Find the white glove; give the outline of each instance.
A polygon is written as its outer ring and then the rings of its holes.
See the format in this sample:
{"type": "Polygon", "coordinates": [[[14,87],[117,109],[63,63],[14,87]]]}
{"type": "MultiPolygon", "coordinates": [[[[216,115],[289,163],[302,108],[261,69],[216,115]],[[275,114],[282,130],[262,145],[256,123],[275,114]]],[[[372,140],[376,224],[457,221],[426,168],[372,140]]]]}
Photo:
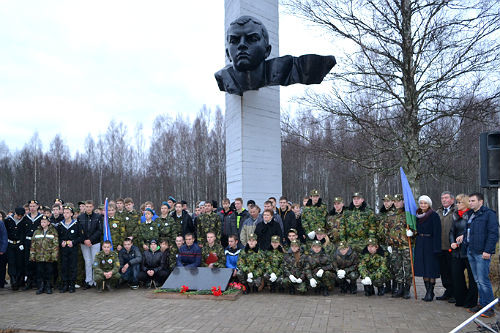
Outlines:
{"type": "Polygon", "coordinates": [[[324,272],[323,268],[322,270],[321,268],[316,274],[317,277],[322,277],[322,276],[324,272]]]}
{"type": "Polygon", "coordinates": [[[275,273],[271,273],[270,277],[270,281],[273,282],[275,282],[277,279],[277,277],[275,273]]]}
{"type": "Polygon", "coordinates": [[[407,237],[412,237],[414,233],[410,230],[412,229],[407,229],[406,233],[407,237]]]}
{"type": "Polygon", "coordinates": [[[253,283],[253,279],[251,278],[247,278],[247,282],[251,283],[252,281],[253,283]]]}
{"type": "Polygon", "coordinates": [[[361,283],[364,285],[371,285],[372,283],[370,278],[369,277],[365,277],[362,281],[361,279],[361,283]]]}
{"type": "Polygon", "coordinates": [[[289,275],[289,278],[292,283],[297,283],[297,279],[293,276],[295,275],[289,275]]]}
{"type": "Polygon", "coordinates": [[[310,285],[313,289],[314,288],[317,286],[317,281],[313,278],[311,278],[310,281],[310,285]]]}
{"type": "Polygon", "coordinates": [[[247,277],[250,279],[254,278],[253,277],[253,273],[251,272],[247,274],[247,277]]]}
{"type": "Polygon", "coordinates": [[[300,278],[296,279],[295,282],[299,284],[303,282],[304,281],[300,278]]]}
{"type": "Polygon", "coordinates": [[[343,279],[344,278],[346,274],[345,270],[338,270],[337,272],[337,276],[339,279],[343,279]]]}
{"type": "Polygon", "coordinates": [[[392,248],[393,247],[389,246],[388,245],[387,250],[391,255],[393,251],[392,252],[392,248]]]}
{"type": "Polygon", "coordinates": [[[307,234],[310,239],[313,240],[315,237],[316,236],[315,231],[311,231],[311,232],[307,234]]]}

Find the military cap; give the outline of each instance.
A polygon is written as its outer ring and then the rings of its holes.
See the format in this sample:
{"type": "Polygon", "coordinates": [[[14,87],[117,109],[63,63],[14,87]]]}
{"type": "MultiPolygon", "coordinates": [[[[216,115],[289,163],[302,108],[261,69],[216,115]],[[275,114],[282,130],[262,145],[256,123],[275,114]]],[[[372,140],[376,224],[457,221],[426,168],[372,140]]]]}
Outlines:
{"type": "Polygon", "coordinates": [[[85,202],[83,201],[78,201],[77,205],[79,206],[83,204],[84,206],[85,204],[85,202]]]}
{"type": "Polygon", "coordinates": [[[44,220],[49,221],[49,220],[44,214],[41,218],[41,220],[44,220]]]}
{"type": "Polygon", "coordinates": [[[368,245],[378,246],[378,241],[377,243],[376,239],[372,238],[369,238],[367,242],[367,246],[368,245]]]}
{"type": "Polygon", "coordinates": [[[102,209],[101,210],[105,208],[105,205],[102,204],[98,206],[98,209],[102,209]]]}
{"type": "Polygon", "coordinates": [[[280,240],[280,237],[277,235],[273,235],[271,238],[271,242],[278,242],[279,244],[280,240]]]}
{"type": "Polygon", "coordinates": [[[150,212],[153,216],[155,214],[153,210],[151,208],[147,208],[146,207],[145,212],[150,212]]]}
{"type": "Polygon", "coordinates": [[[320,195],[318,190],[316,189],[314,189],[310,191],[310,196],[318,196],[320,195]]]}
{"type": "Polygon", "coordinates": [[[36,200],[31,200],[27,203],[29,204],[33,203],[37,205],[39,205],[39,202],[36,200]]]}
{"type": "Polygon", "coordinates": [[[394,199],[391,195],[387,194],[386,193],[383,197],[383,201],[393,201],[394,199]]]}
{"type": "Polygon", "coordinates": [[[201,208],[202,207],[205,205],[205,201],[201,201],[198,206],[199,207],[201,208]]]}
{"type": "Polygon", "coordinates": [[[257,240],[257,235],[255,233],[251,233],[248,237],[248,240],[257,240]]]}
{"type": "Polygon", "coordinates": [[[296,229],[292,228],[290,228],[288,232],[288,233],[292,232],[296,234],[298,234],[298,231],[296,229]]]}
{"type": "Polygon", "coordinates": [[[169,200],[173,201],[175,204],[177,201],[174,197],[170,196],[169,196],[168,199],[169,200]]]}
{"type": "Polygon", "coordinates": [[[350,245],[346,242],[348,241],[340,241],[338,244],[338,248],[348,248],[349,246],[350,245]]]}
{"type": "Polygon", "coordinates": [[[168,207],[170,210],[171,207],[168,203],[167,201],[164,201],[160,204],[163,206],[164,205],[168,207]]]}
{"type": "Polygon", "coordinates": [[[64,203],[64,201],[62,199],[58,198],[56,198],[54,202],[54,203],[59,202],[62,206],[64,203]]]}
{"type": "Polygon", "coordinates": [[[25,215],[26,210],[25,209],[24,207],[19,207],[15,208],[15,214],[18,215],[25,215]]]}
{"type": "Polygon", "coordinates": [[[150,244],[154,244],[152,243],[157,244],[157,240],[155,239],[151,239],[150,244]]]}
{"type": "Polygon", "coordinates": [[[332,201],[337,202],[344,202],[343,198],[341,197],[334,197],[334,200],[332,201]]]}
{"type": "Polygon", "coordinates": [[[290,243],[291,247],[293,245],[300,246],[300,241],[298,240],[292,240],[290,243]]]}
{"type": "Polygon", "coordinates": [[[352,196],[353,198],[356,197],[364,198],[363,193],[361,192],[354,192],[352,196]]]}
{"type": "Polygon", "coordinates": [[[325,230],[323,229],[325,228],[319,227],[315,230],[316,235],[317,234],[326,234],[325,230]]]}
{"type": "Polygon", "coordinates": [[[315,240],[312,242],[312,246],[322,246],[322,244],[319,240],[315,240]]]}
{"type": "Polygon", "coordinates": [[[67,205],[63,207],[63,209],[67,209],[71,211],[73,214],[74,212],[74,210],[71,206],[67,205]]]}
{"type": "Polygon", "coordinates": [[[394,198],[394,201],[400,201],[404,200],[404,198],[402,194],[395,194],[393,198],[394,198]]]}

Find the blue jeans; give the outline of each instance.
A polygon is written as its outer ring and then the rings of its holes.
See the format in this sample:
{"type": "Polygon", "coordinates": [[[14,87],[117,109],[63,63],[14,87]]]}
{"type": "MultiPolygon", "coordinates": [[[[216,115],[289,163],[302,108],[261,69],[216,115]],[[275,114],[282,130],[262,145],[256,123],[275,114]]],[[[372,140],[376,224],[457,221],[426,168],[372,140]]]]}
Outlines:
{"type": "Polygon", "coordinates": [[[482,254],[477,254],[471,253],[468,249],[467,253],[469,262],[474,278],[476,282],[479,293],[479,303],[482,308],[494,300],[494,297],[491,283],[489,279],[489,269],[491,259],[483,259],[482,254]]]}
{"type": "Polygon", "coordinates": [[[139,271],[139,268],[140,264],[135,264],[137,265],[129,265],[129,267],[125,273],[121,273],[121,271],[120,269],[121,277],[122,279],[126,281],[131,285],[137,285],[138,283],[138,279],[137,279],[139,271]]]}

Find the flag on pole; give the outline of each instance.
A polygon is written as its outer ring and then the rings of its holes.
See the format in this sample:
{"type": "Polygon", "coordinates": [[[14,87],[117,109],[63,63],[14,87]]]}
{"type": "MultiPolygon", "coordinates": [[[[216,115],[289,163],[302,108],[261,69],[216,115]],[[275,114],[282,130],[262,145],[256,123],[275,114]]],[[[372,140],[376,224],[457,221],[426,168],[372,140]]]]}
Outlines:
{"type": "Polygon", "coordinates": [[[416,230],[416,214],[417,208],[413,194],[410,187],[409,183],[405,174],[402,167],[400,167],[401,180],[403,192],[404,201],[405,209],[406,221],[408,225],[412,230],[416,230]]]}
{"type": "Polygon", "coordinates": [[[110,231],[108,216],[108,198],[105,199],[104,216],[104,237],[104,241],[110,241],[111,243],[111,250],[113,250],[113,244],[111,236],[110,231]]]}

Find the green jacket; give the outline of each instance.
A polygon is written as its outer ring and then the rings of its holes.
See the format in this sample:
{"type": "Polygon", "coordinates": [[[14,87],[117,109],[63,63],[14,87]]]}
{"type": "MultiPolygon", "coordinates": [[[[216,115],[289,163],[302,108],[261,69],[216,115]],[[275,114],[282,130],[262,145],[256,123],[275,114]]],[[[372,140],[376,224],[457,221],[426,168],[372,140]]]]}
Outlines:
{"type": "Polygon", "coordinates": [[[138,226],[140,221],[140,217],[139,213],[134,210],[135,211],[129,212],[127,211],[122,214],[124,214],[124,218],[123,220],[125,228],[125,237],[129,237],[131,236],[135,237],[136,233],[136,230],[138,226]]]}
{"type": "Polygon", "coordinates": [[[240,252],[238,259],[237,266],[240,271],[247,274],[251,272],[253,273],[254,278],[263,276],[263,270],[265,262],[265,258],[263,252],[259,250],[257,245],[255,249],[251,249],[247,246],[245,249],[240,252]]]}
{"type": "Polygon", "coordinates": [[[317,230],[319,227],[324,228],[326,223],[326,218],[328,214],[326,205],[322,204],[320,198],[317,204],[313,206],[305,206],[302,211],[301,218],[302,224],[304,229],[306,233],[317,230]]]}
{"type": "Polygon", "coordinates": [[[265,263],[264,272],[268,274],[275,273],[278,277],[283,275],[283,264],[284,252],[283,248],[277,248],[279,249],[275,249],[269,250],[264,252],[265,258],[265,263]]]}
{"type": "Polygon", "coordinates": [[[333,271],[333,267],[331,259],[328,254],[327,255],[323,248],[319,253],[311,252],[307,257],[306,275],[308,279],[315,278],[317,273],[321,268],[325,271],[333,271]]]}
{"type": "Polygon", "coordinates": [[[175,238],[179,235],[182,234],[181,226],[179,223],[175,223],[174,219],[169,215],[168,214],[166,218],[160,217],[159,217],[154,221],[156,222],[160,225],[159,230],[159,234],[160,238],[166,238],[169,242],[169,244],[173,244],[175,242],[175,238]]]}
{"type": "Polygon", "coordinates": [[[150,241],[154,239],[158,242],[159,236],[159,227],[157,221],[153,221],[149,223],[144,222],[139,224],[136,230],[136,237],[134,237],[135,244],[142,250],[142,246],[146,244],[148,245],[150,241]]]}
{"type": "Polygon", "coordinates": [[[196,227],[197,237],[198,242],[202,244],[206,244],[206,234],[209,232],[214,232],[217,240],[220,240],[221,234],[221,220],[219,215],[215,213],[211,212],[212,213],[205,213],[200,215],[197,219],[197,223],[196,227]]]}
{"type": "Polygon", "coordinates": [[[220,268],[224,268],[226,263],[226,258],[224,252],[224,250],[220,244],[216,243],[215,243],[213,247],[209,247],[206,243],[202,248],[202,267],[209,267],[206,263],[206,261],[210,255],[210,254],[214,254],[217,258],[217,262],[214,262],[214,267],[220,268]]]}
{"type": "Polygon", "coordinates": [[[387,261],[385,253],[380,255],[378,252],[374,254],[367,253],[362,256],[358,269],[361,277],[369,277],[373,281],[385,281],[390,279],[390,273],[388,268],[387,261]]]}
{"type": "Polygon", "coordinates": [[[409,247],[408,237],[406,235],[406,230],[407,226],[406,219],[406,215],[404,209],[399,210],[399,211],[388,214],[382,222],[380,228],[381,242],[387,246],[396,247],[409,247]]]}
{"type": "Polygon", "coordinates": [[[292,274],[295,278],[300,278],[303,280],[305,280],[307,265],[307,256],[300,249],[299,251],[300,255],[297,261],[295,254],[294,254],[290,248],[283,258],[283,277],[287,277],[292,274]]]}
{"type": "Polygon", "coordinates": [[[33,234],[31,243],[30,254],[30,261],[41,262],[58,262],[59,245],[58,238],[58,233],[56,229],[53,225],[49,225],[47,230],[45,234],[41,226],[38,227],[33,234]]]}
{"type": "Polygon", "coordinates": [[[126,230],[125,229],[125,225],[123,221],[115,215],[115,217],[109,217],[108,220],[110,229],[111,237],[113,244],[115,247],[118,245],[122,244],[125,237],[126,230]]]}
{"type": "Polygon", "coordinates": [[[93,266],[95,276],[101,276],[103,273],[111,271],[113,275],[119,272],[120,265],[118,253],[115,251],[110,251],[110,253],[106,255],[103,250],[95,254],[93,266]]]}

